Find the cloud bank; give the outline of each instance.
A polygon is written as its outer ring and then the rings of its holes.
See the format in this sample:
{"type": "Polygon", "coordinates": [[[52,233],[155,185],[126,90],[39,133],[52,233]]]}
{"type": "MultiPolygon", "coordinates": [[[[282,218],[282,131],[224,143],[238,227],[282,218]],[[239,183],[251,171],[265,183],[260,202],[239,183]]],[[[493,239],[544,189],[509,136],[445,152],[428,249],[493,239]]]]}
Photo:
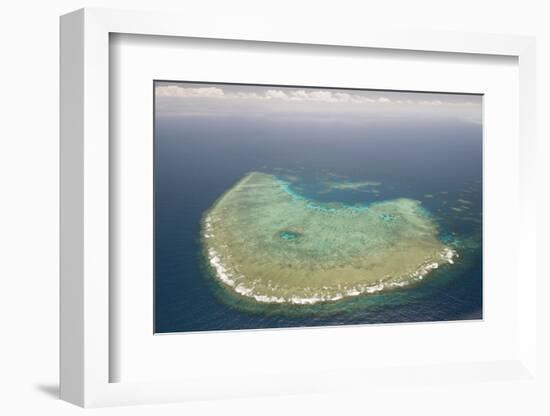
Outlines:
{"type": "Polygon", "coordinates": [[[334,116],[340,114],[360,116],[371,120],[376,117],[439,117],[456,118],[470,122],[481,123],[481,95],[471,95],[424,93],[308,88],[223,85],[156,82],[155,91],[158,115],[187,117],[196,116],[233,116],[258,114],[275,116],[296,117],[306,114],[311,117],[334,116]]]}

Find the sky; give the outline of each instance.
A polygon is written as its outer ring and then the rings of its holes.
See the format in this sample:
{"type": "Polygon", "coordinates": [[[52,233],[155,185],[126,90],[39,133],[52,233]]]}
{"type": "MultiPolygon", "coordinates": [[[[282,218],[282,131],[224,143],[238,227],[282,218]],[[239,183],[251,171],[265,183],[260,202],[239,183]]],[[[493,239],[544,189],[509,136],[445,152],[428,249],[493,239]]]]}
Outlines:
{"type": "Polygon", "coordinates": [[[208,119],[214,117],[218,119],[225,117],[256,118],[267,118],[271,120],[288,121],[329,122],[334,120],[358,123],[386,120],[455,120],[477,124],[482,122],[482,95],[462,94],[428,93],[320,88],[221,84],[174,82],[155,81],[156,117],[208,119]]]}

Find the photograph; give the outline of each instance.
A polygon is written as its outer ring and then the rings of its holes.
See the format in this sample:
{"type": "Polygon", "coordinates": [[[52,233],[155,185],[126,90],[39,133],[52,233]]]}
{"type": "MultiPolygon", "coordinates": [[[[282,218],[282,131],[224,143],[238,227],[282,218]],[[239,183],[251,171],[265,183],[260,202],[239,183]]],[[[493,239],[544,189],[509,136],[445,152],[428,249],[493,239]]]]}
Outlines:
{"type": "Polygon", "coordinates": [[[306,86],[236,84],[157,79],[153,82],[154,166],[154,333],[166,333],[475,320],[483,320],[483,95],[458,92],[436,92],[306,86]]]}
{"type": "Polygon", "coordinates": [[[550,29],[546,3],[475,1],[446,4],[433,0],[382,2],[259,1],[50,1],[24,0],[3,3],[2,92],[2,234],[3,382],[0,415],[83,416],[83,409],[94,409],[92,416],[255,416],[360,414],[366,411],[377,416],[550,416],[550,302],[545,298],[550,291],[550,214],[550,87],[550,29]]]}

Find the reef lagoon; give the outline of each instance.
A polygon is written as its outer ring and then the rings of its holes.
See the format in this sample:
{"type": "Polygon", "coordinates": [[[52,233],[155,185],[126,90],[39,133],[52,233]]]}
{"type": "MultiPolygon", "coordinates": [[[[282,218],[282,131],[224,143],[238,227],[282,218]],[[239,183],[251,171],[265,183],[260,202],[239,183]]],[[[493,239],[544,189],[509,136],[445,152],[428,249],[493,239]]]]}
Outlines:
{"type": "MultiPolygon", "coordinates": [[[[313,304],[323,302],[334,302],[349,297],[369,294],[406,286],[420,281],[434,269],[454,263],[457,252],[439,240],[437,225],[419,201],[405,198],[352,205],[336,201],[325,203],[309,199],[292,189],[292,184],[275,175],[252,171],[226,192],[204,216],[202,234],[204,249],[210,269],[216,280],[237,296],[244,296],[261,303],[313,304]]],[[[344,181],[337,183],[333,181],[328,185],[334,189],[356,190],[373,185],[369,182],[351,183],[344,181]]]]}

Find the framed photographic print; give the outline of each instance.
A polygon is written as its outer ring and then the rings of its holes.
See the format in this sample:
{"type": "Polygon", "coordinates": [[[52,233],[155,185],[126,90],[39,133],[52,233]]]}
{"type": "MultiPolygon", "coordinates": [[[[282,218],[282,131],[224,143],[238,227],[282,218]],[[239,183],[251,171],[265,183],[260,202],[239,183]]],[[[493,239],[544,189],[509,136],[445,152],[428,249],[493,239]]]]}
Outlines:
{"type": "Polygon", "coordinates": [[[536,358],[537,338],[534,195],[534,40],[528,37],[366,30],[359,35],[346,31],[328,34],[321,27],[307,31],[242,20],[237,34],[231,22],[220,19],[205,25],[201,19],[164,13],[85,9],[61,17],[61,397],[81,407],[356,390],[383,398],[387,391],[407,393],[413,384],[429,395],[435,387],[459,382],[483,390],[500,382],[539,387],[536,358]]]}

